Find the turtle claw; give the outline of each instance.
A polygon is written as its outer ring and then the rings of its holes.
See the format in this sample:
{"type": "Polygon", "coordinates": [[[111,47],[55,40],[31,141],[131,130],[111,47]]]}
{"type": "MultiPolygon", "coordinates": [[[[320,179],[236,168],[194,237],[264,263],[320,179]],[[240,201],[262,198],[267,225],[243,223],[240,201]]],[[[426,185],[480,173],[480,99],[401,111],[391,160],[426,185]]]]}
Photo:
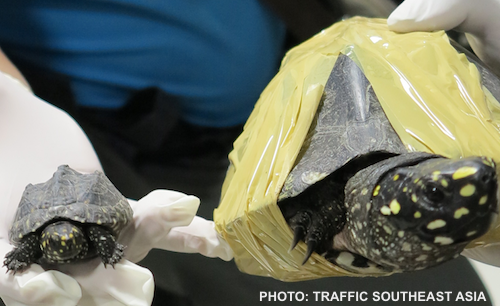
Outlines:
{"type": "Polygon", "coordinates": [[[307,245],[307,249],[305,258],[303,264],[309,259],[313,252],[321,254],[325,252],[332,247],[333,237],[342,230],[345,221],[341,216],[342,207],[333,202],[308,209],[302,209],[295,212],[288,210],[284,213],[286,220],[293,232],[293,239],[291,243],[290,251],[294,249],[300,241],[304,241],[307,245]]]}
{"type": "Polygon", "coordinates": [[[294,249],[295,249],[296,245],[302,240],[303,240],[306,235],[306,230],[301,226],[297,226],[294,230],[294,236],[290,249],[290,251],[294,249]]]}
{"type": "Polygon", "coordinates": [[[303,266],[308,260],[316,248],[318,244],[315,240],[309,240],[307,243],[307,249],[306,254],[302,263],[303,266]]]}

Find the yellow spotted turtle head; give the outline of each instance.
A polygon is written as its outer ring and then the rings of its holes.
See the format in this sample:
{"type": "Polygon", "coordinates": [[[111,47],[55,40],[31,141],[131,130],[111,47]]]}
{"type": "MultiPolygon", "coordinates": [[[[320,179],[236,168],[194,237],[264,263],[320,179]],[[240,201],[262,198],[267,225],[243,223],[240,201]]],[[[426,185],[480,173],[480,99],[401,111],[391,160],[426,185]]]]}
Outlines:
{"type": "Polygon", "coordinates": [[[347,210],[347,222],[351,243],[351,250],[383,266],[402,271],[417,270],[432,266],[458,256],[468,242],[486,233],[495,219],[498,211],[497,196],[498,187],[495,164],[489,157],[471,157],[460,159],[451,159],[429,154],[417,154],[418,158],[413,159],[403,155],[382,162],[360,176],[368,182],[373,182],[367,195],[362,199],[354,193],[345,201],[350,203],[363,201],[367,205],[360,205],[358,210],[347,210]]]}
{"type": "Polygon", "coordinates": [[[49,261],[62,263],[67,262],[71,262],[77,259],[85,258],[88,252],[88,243],[83,230],[78,226],[71,222],[67,221],[58,221],[48,225],[41,231],[40,247],[45,256],[49,261]]]}
{"type": "Polygon", "coordinates": [[[413,166],[397,168],[385,175],[373,191],[373,201],[379,209],[380,214],[384,215],[397,229],[415,232],[423,241],[442,245],[446,245],[467,242],[484,234],[491,224],[492,213],[497,211],[497,200],[496,196],[497,184],[495,166],[491,159],[475,157],[456,160],[442,158],[430,159],[413,166]]]}

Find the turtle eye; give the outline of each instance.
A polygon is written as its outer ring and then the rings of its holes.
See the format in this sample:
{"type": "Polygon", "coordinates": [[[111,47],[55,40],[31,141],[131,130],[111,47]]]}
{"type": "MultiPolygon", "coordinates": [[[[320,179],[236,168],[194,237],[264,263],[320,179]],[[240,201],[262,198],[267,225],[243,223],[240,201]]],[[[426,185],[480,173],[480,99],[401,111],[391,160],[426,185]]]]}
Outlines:
{"type": "Polygon", "coordinates": [[[445,197],[445,193],[444,192],[440,186],[433,182],[428,182],[430,183],[425,184],[423,190],[423,195],[429,202],[434,203],[438,203],[442,201],[445,197]]]}

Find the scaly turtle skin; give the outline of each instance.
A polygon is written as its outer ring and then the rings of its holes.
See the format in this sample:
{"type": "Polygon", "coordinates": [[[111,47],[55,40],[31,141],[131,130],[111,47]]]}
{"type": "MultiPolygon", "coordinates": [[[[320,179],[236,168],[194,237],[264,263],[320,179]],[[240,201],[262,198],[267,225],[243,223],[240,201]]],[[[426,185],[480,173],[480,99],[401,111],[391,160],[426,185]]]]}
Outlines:
{"type": "Polygon", "coordinates": [[[117,190],[103,173],[98,171],[91,174],[82,174],[70,168],[66,165],[61,165],[48,182],[34,185],[30,184],[25,189],[9,234],[10,241],[16,247],[5,256],[4,264],[9,271],[20,272],[28,268],[32,263],[49,264],[70,263],[99,256],[105,265],[109,264],[114,265],[123,257],[124,246],[116,242],[116,238],[120,232],[132,219],[133,212],[126,198],[117,190]]]}
{"type": "Polygon", "coordinates": [[[471,157],[460,159],[448,159],[442,156],[419,152],[408,152],[388,121],[369,82],[363,73],[349,57],[340,54],[326,85],[322,101],[298,158],[281,191],[278,204],[286,220],[294,233],[292,250],[301,239],[308,245],[304,264],[313,252],[320,254],[333,263],[351,272],[375,275],[380,273],[410,271],[417,270],[436,265],[459,255],[468,242],[484,234],[489,228],[497,214],[497,180],[494,161],[486,157],[471,157]]]}

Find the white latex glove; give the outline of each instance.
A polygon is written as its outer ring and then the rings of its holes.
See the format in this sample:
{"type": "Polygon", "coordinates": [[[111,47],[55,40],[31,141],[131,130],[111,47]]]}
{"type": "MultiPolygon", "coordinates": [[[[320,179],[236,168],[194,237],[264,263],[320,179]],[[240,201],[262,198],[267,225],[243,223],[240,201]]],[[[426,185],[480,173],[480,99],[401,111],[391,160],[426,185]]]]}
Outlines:
{"type": "MultiPolygon", "coordinates": [[[[219,240],[211,222],[194,216],[199,204],[198,198],[171,191],[162,190],[153,192],[137,202],[131,201],[134,212],[134,219],[118,239],[127,246],[124,259],[113,268],[107,268],[97,259],[88,262],[61,267],[61,272],[53,270],[45,271],[35,263],[26,272],[13,274],[0,273],[0,295],[7,305],[48,305],[52,306],[65,305],[150,305],[152,300],[154,285],[153,277],[150,271],[131,263],[143,258],[151,248],[157,247],[182,252],[198,252],[208,256],[230,260],[233,254],[225,242],[219,240]]],[[[38,183],[47,181],[61,164],[67,164],[79,172],[91,172],[102,169],[89,141],[77,124],[65,113],[37,98],[24,88],[5,75],[0,73],[0,210],[0,261],[12,248],[8,240],[8,232],[20,199],[25,187],[28,183],[38,183]]]]}
{"type": "Polygon", "coordinates": [[[500,0],[406,0],[389,16],[388,21],[389,29],[399,32],[444,30],[456,29],[467,33],[466,36],[472,48],[479,58],[488,65],[498,75],[500,75],[500,0]]]}
{"type": "MultiPolygon", "coordinates": [[[[500,0],[480,0],[476,1],[468,0],[405,0],[388,18],[389,29],[399,32],[444,30],[456,29],[465,32],[471,46],[480,59],[487,64],[500,76],[500,0]]],[[[489,247],[466,250],[461,255],[492,265],[500,266],[500,241],[498,245],[489,247]]]]}

